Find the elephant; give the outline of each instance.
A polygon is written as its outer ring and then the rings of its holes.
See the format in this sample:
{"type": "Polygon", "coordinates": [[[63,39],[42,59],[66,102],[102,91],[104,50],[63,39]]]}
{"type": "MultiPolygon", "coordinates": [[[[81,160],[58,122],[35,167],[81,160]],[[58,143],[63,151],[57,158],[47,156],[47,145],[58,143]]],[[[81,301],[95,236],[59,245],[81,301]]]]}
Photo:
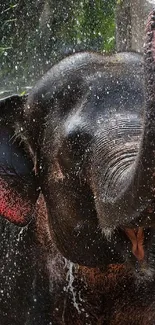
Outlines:
{"type": "MultiPolygon", "coordinates": [[[[154,80],[155,52],[154,46],[155,34],[155,9],[149,16],[146,28],[146,42],[143,56],[135,53],[119,53],[109,56],[88,52],[77,53],[64,59],[54,66],[37,82],[28,95],[14,95],[0,100],[0,122],[1,128],[0,157],[0,215],[5,226],[16,230],[19,226],[24,228],[28,237],[25,242],[28,246],[29,231],[35,238],[32,247],[32,252],[34,263],[32,278],[38,276],[36,252],[40,244],[36,243],[36,238],[41,237],[46,248],[46,263],[49,258],[53,269],[53,261],[58,258],[59,272],[68,267],[68,272],[59,279],[58,273],[52,276],[53,285],[59,293],[66,297],[66,292],[72,292],[74,306],[78,315],[65,322],[63,310],[61,321],[51,315],[51,324],[86,324],[86,319],[79,320],[80,314],[76,302],[74,289],[70,289],[74,281],[71,272],[75,269],[76,286],[92,295],[91,289],[94,269],[102,280],[102,316],[92,316],[97,309],[88,308],[88,324],[147,324],[149,311],[149,324],[154,324],[154,262],[155,250],[154,210],[155,142],[154,138],[155,104],[154,80]],[[123,315],[123,307],[119,305],[118,293],[129,292],[131,287],[133,291],[129,295],[126,307],[132,317],[134,309],[137,320],[129,323],[128,314],[123,315]],[[41,195],[44,200],[47,218],[44,223],[41,216],[40,220],[37,213],[37,203],[41,195]],[[52,244],[46,243],[47,232],[52,244]],[[109,285],[112,273],[114,280],[113,285],[109,285]],[[142,290],[146,294],[138,300],[136,293],[140,298],[142,290]],[[38,226],[39,230],[36,236],[35,231],[38,226]],[[53,244],[55,253],[52,258],[53,244]],[[81,286],[86,280],[87,286],[81,286]],[[137,305],[133,306],[134,297],[137,305]],[[107,307],[110,300],[111,306],[107,307]],[[57,283],[61,283],[60,288],[57,283]]],[[[51,298],[48,285],[43,284],[42,302],[48,298],[52,301],[56,299],[55,292],[51,298]]],[[[41,266],[41,273],[45,274],[44,280],[50,281],[49,274],[42,265],[44,260],[40,253],[40,248],[39,255],[41,266]]],[[[54,307],[53,315],[59,314],[61,302],[58,307],[54,307]]],[[[77,288],[80,304],[80,292],[77,288]]],[[[32,320],[26,323],[35,324],[32,320]]],[[[50,324],[49,319],[45,324],[50,324]]],[[[39,290],[39,284],[35,290],[39,290]]],[[[91,295],[91,306],[93,300],[91,295]]]]}

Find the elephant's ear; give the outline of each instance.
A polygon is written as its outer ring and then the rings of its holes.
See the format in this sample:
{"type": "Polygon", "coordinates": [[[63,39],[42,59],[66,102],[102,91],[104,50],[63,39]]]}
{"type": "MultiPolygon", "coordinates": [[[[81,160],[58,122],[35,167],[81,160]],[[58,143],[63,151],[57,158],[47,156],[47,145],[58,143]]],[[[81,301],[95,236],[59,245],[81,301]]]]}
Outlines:
{"type": "Polygon", "coordinates": [[[35,204],[38,195],[33,163],[29,154],[26,150],[20,139],[16,135],[15,125],[21,120],[23,113],[26,96],[13,95],[13,96],[5,98],[0,100],[0,216],[5,218],[18,225],[23,226],[29,222],[33,216],[35,204]]]}
{"type": "Polygon", "coordinates": [[[5,120],[9,123],[11,122],[15,122],[15,117],[17,120],[22,116],[23,112],[23,108],[25,103],[28,96],[27,94],[23,95],[19,96],[21,95],[14,94],[14,95],[0,99],[0,121],[5,120]]]}

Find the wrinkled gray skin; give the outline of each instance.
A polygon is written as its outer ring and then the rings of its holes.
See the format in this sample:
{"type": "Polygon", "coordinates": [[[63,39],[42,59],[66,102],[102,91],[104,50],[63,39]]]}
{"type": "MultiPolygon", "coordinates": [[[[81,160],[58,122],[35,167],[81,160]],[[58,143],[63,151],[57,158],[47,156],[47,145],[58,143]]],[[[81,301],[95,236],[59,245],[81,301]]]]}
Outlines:
{"type": "Polygon", "coordinates": [[[133,260],[130,241],[125,234],[124,229],[129,228],[144,227],[145,241],[144,239],[145,261],[149,268],[153,269],[154,221],[154,171],[155,161],[154,152],[155,148],[154,87],[154,50],[152,46],[154,40],[152,20],[148,28],[145,55],[145,65],[140,55],[129,53],[123,53],[108,57],[92,53],[79,53],[65,59],[51,69],[36,85],[22,104],[22,98],[17,96],[2,100],[0,105],[3,124],[7,118],[19,141],[21,139],[28,157],[33,161],[35,174],[31,179],[33,193],[27,192],[28,202],[32,199],[32,206],[38,193],[38,187],[42,191],[47,205],[49,226],[54,232],[56,244],[63,255],[72,261],[86,266],[101,266],[133,260]]]}
{"type": "MultiPolygon", "coordinates": [[[[152,184],[153,164],[152,150],[144,147],[142,137],[143,111],[145,106],[144,77],[142,59],[139,55],[131,54],[116,54],[112,58],[90,53],[82,53],[67,58],[51,69],[35,87],[29,96],[25,106],[23,131],[20,136],[31,149],[38,162],[39,183],[45,198],[48,210],[50,227],[54,230],[56,243],[64,256],[75,262],[90,266],[104,266],[110,263],[123,262],[131,256],[131,245],[122,228],[140,226],[149,227],[151,221],[147,214],[142,215],[146,208],[152,204],[153,195],[150,190],[152,184]]],[[[20,130],[21,124],[16,127],[20,130]]]]}

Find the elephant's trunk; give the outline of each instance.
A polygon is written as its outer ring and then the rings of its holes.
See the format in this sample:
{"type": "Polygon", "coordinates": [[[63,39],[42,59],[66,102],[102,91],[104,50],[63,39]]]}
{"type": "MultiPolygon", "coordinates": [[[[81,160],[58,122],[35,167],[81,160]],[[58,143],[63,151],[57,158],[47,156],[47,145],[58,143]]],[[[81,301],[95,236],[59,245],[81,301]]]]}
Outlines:
{"type": "Polygon", "coordinates": [[[136,158],[130,157],[130,153],[128,152],[124,166],[123,172],[120,173],[111,166],[112,171],[108,171],[109,175],[105,173],[103,174],[106,175],[104,184],[102,184],[104,188],[104,194],[102,191],[102,196],[98,195],[99,193],[95,190],[100,187],[100,180],[103,170],[99,172],[92,171],[92,187],[94,191],[97,211],[99,212],[100,223],[103,230],[107,228],[113,228],[120,226],[130,229],[142,226],[146,227],[153,223],[153,213],[150,218],[149,214],[145,213],[145,224],[143,224],[143,211],[151,205],[155,195],[155,9],[149,17],[146,30],[146,43],[144,53],[144,68],[146,96],[145,101],[145,117],[143,133],[136,158]]]}

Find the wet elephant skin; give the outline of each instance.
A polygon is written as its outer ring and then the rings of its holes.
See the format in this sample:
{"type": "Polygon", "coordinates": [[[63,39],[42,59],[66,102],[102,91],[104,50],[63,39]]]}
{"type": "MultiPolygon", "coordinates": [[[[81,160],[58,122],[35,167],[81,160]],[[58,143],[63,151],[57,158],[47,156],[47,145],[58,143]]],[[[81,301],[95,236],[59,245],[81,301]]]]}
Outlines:
{"type": "Polygon", "coordinates": [[[93,53],[79,53],[65,59],[55,66],[41,79],[27,96],[14,95],[0,101],[0,216],[1,243],[0,254],[0,319],[2,325],[11,324],[39,325],[58,324],[115,324],[154,324],[155,279],[154,274],[155,242],[154,213],[155,113],[154,47],[155,37],[155,11],[149,16],[146,28],[146,39],[144,61],[140,55],[131,53],[121,53],[109,57],[93,53]]]}

